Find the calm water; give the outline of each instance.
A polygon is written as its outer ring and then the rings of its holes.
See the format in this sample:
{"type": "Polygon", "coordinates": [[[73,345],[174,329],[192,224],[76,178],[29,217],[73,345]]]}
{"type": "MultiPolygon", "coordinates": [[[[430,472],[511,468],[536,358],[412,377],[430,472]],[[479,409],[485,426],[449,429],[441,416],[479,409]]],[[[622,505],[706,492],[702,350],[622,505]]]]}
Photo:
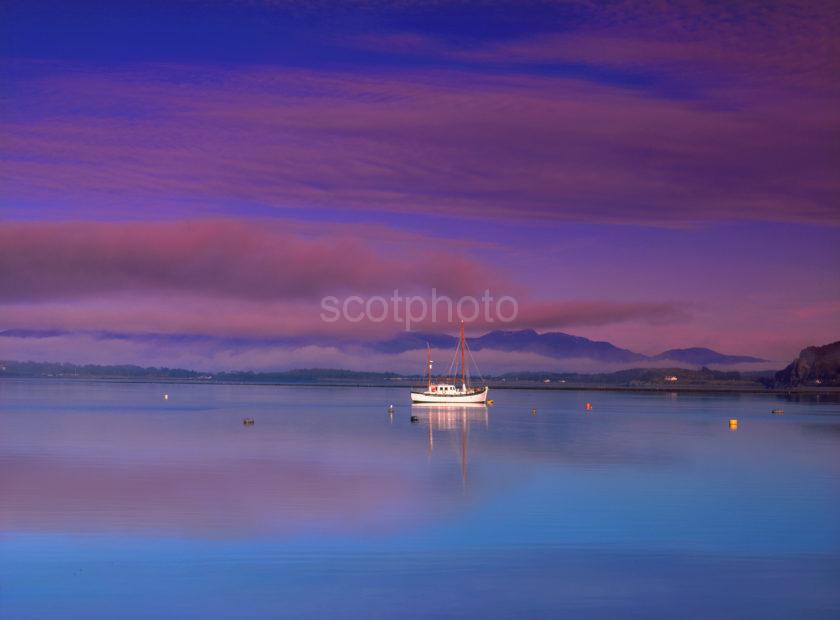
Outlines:
{"type": "Polygon", "coordinates": [[[491,409],[415,410],[415,424],[405,390],[8,381],[0,381],[0,613],[4,620],[32,618],[262,618],[595,617],[838,617],[840,613],[840,404],[792,400],[756,395],[684,395],[496,390],[491,409]],[[784,416],[770,415],[769,409],[782,406],[784,416]],[[729,418],[739,419],[738,430],[729,430],[729,418]]]}

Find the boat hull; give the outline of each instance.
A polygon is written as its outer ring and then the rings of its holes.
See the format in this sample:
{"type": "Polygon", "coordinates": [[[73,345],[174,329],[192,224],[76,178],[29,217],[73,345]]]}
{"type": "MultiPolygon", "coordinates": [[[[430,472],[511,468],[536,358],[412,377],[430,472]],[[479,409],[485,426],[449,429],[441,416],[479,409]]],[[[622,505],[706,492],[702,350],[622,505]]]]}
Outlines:
{"type": "Polygon", "coordinates": [[[443,404],[481,404],[486,403],[489,388],[485,387],[482,391],[469,394],[438,394],[422,392],[411,392],[411,402],[416,403],[443,404]]]}

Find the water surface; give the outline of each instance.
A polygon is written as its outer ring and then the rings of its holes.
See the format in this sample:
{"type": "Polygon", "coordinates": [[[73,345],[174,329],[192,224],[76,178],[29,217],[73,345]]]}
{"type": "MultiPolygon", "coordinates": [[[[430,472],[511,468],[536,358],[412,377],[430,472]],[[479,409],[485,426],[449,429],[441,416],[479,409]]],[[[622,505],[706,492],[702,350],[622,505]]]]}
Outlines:
{"type": "Polygon", "coordinates": [[[0,614],[1,618],[255,618],[602,617],[839,617],[840,605],[840,404],[815,399],[795,400],[763,395],[496,390],[493,408],[411,409],[404,389],[340,388],[0,380],[0,614]]]}

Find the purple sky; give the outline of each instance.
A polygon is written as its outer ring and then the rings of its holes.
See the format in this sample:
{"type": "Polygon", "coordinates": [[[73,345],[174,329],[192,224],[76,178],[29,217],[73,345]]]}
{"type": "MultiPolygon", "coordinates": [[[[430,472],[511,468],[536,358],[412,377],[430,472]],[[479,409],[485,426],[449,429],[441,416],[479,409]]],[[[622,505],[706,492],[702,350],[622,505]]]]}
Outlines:
{"type": "MultiPolygon", "coordinates": [[[[0,16],[0,59],[4,87],[0,103],[0,329],[18,334],[0,338],[0,358],[259,368],[329,365],[395,367],[409,362],[384,356],[362,360],[323,343],[385,338],[405,328],[392,321],[327,324],[319,318],[321,297],[407,293],[429,295],[432,287],[454,297],[491,292],[517,297],[520,314],[508,327],[567,331],[647,353],[695,345],[786,362],[803,347],[840,338],[840,57],[838,8],[831,2],[663,3],[512,3],[352,3],[340,8],[321,2],[13,3],[6,3],[0,16]],[[162,347],[136,337],[162,334],[186,340],[162,347]],[[311,344],[272,344],[291,338],[311,338],[311,344]]],[[[420,328],[451,332],[453,326],[424,324],[420,328]]],[[[474,334],[500,326],[476,322],[474,334]]]]}

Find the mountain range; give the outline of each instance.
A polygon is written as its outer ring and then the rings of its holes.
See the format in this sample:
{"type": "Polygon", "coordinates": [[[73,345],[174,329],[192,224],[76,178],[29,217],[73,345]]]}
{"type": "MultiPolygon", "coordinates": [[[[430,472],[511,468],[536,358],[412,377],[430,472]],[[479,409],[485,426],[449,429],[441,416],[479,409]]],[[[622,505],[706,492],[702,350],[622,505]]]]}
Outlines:
{"type": "MultiPolygon", "coordinates": [[[[499,351],[533,353],[556,359],[584,358],[612,364],[669,361],[695,366],[718,365],[731,365],[745,363],[759,363],[767,361],[753,356],[724,354],[707,348],[695,348],[672,349],[650,356],[619,347],[605,341],[594,341],[587,338],[559,332],[539,333],[531,329],[511,331],[493,331],[478,337],[467,338],[468,347],[474,351],[490,349],[499,351]]],[[[434,348],[454,348],[458,342],[456,337],[443,334],[406,332],[390,339],[367,345],[382,353],[399,353],[426,348],[427,343],[434,348]]]]}
{"type": "MultiPolygon", "coordinates": [[[[510,331],[492,331],[480,336],[467,338],[468,347],[475,352],[486,350],[535,354],[556,360],[589,360],[606,365],[665,365],[672,363],[697,367],[714,365],[723,366],[767,362],[761,358],[743,355],[731,355],[700,347],[667,350],[655,355],[647,355],[616,346],[609,342],[594,340],[561,332],[539,333],[532,329],[510,331]]],[[[455,336],[440,333],[404,332],[390,338],[376,341],[364,340],[337,341],[303,336],[266,339],[187,334],[93,332],[85,335],[104,340],[132,341],[159,346],[166,345],[184,347],[199,344],[227,347],[281,347],[293,349],[314,345],[350,350],[366,350],[378,353],[393,354],[425,349],[428,343],[435,350],[452,350],[458,342],[455,336]]],[[[66,336],[75,333],[55,330],[30,330],[10,329],[0,332],[0,338],[39,339],[66,336]]]]}

